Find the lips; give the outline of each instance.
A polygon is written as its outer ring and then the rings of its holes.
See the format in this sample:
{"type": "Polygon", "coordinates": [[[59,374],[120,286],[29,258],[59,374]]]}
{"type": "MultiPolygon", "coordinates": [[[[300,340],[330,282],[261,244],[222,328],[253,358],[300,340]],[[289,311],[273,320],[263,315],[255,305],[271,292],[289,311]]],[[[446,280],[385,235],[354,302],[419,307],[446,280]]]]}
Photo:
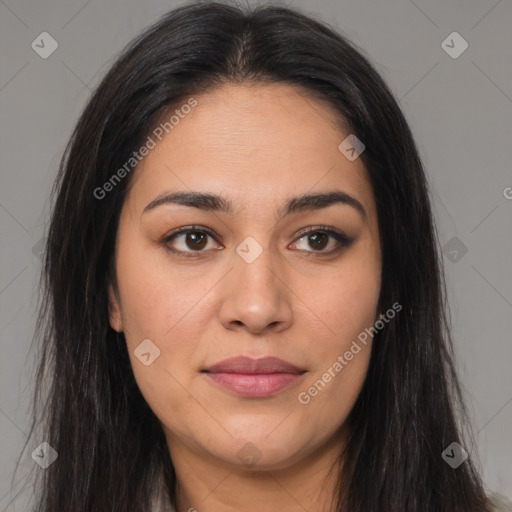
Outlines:
{"type": "Polygon", "coordinates": [[[275,357],[266,357],[258,359],[254,359],[242,356],[227,359],[205,369],[207,373],[232,373],[255,374],[290,373],[303,373],[303,371],[291,364],[275,357]]]}
{"type": "Polygon", "coordinates": [[[296,383],[300,380],[305,371],[286,361],[273,357],[267,357],[256,359],[242,356],[228,359],[215,364],[203,370],[209,380],[219,386],[246,398],[261,398],[274,395],[296,383]]]}

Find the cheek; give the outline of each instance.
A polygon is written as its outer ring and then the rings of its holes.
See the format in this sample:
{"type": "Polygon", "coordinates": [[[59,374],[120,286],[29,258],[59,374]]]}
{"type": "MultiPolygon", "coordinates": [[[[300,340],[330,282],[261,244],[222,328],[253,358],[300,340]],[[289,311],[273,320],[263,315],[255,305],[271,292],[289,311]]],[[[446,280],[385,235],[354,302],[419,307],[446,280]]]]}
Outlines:
{"type": "Polygon", "coordinates": [[[195,339],[183,334],[183,329],[190,328],[190,316],[204,292],[196,286],[186,286],[175,270],[161,262],[148,261],[148,252],[126,244],[117,261],[117,274],[122,306],[123,329],[133,372],[139,388],[151,408],[157,413],[168,408],[167,400],[170,396],[174,396],[173,403],[187,398],[178,382],[184,382],[184,372],[190,364],[195,348],[195,339]],[[143,353],[138,349],[145,340],[150,340],[150,364],[146,366],[136,355],[143,353]]]}
{"type": "Polygon", "coordinates": [[[335,353],[342,353],[349,348],[352,341],[367,328],[372,327],[377,317],[377,308],[380,291],[380,272],[378,261],[355,256],[344,262],[337,273],[332,273],[323,281],[323,285],[314,288],[316,294],[309,292],[310,302],[321,326],[319,330],[322,340],[314,344],[320,360],[335,353]]]}
{"type": "Polygon", "coordinates": [[[119,261],[118,271],[119,285],[123,308],[123,327],[132,368],[137,385],[149,406],[162,423],[169,425],[176,425],[176,415],[186,415],[191,407],[196,407],[189,393],[189,374],[197,347],[197,333],[201,331],[195,322],[200,311],[200,299],[207,292],[196,284],[187,287],[175,270],[145,263],[133,253],[119,261]],[[147,338],[159,349],[159,355],[147,367],[137,356],[138,348],[147,338]]]}
{"type": "Polygon", "coordinates": [[[133,247],[126,245],[122,254],[117,263],[118,284],[122,300],[123,325],[126,337],[134,342],[140,338],[147,338],[162,341],[173,337],[173,333],[179,330],[183,322],[187,323],[187,316],[192,312],[197,311],[196,307],[211,286],[208,281],[214,281],[204,274],[193,277],[192,272],[188,277],[184,277],[183,271],[177,266],[172,264],[166,259],[164,251],[150,251],[143,246],[139,247],[133,243],[133,247]]]}
{"type": "Polygon", "coordinates": [[[371,354],[372,338],[368,333],[370,328],[374,325],[379,292],[379,282],[371,279],[357,279],[353,273],[351,279],[340,278],[329,294],[330,301],[317,296],[318,300],[324,300],[324,322],[330,327],[322,330],[323,336],[310,336],[314,341],[314,347],[310,343],[309,350],[311,365],[311,374],[299,391],[301,395],[297,396],[298,407],[303,409],[303,428],[307,431],[316,431],[321,424],[323,432],[332,432],[346,420],[356,401],[365,379],[371,354]]]}
{"type": "Polygon", "coordinates": [[[321,327],[314,336],[309,336],[315,343],[309,345],[309,354],[311,362],[311,376],[301,390],[306,393],[300,403],[314,413],[316,420],[310,419],[315,423],[319,421],[332,426],[343,421],[350,411],[356,400],[365,378],[371,353],[372,338],[370,330],[378,316],[377,308],[380,291],[380,267],[378,258],[372,257],[372,252],[366,248],[360,253],[355,253],[344,261],[338,272],[327,281],[328,289],[316,288],[316,293],[311,299],[315,306],[315,310],[321,318],[321,327]]]}

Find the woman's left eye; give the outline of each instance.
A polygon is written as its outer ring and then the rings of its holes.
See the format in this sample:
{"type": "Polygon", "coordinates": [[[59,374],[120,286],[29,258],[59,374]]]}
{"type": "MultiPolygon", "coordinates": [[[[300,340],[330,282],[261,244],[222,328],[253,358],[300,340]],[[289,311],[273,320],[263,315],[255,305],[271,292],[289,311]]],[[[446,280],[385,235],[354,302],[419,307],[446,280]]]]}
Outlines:
{"type": "Polygon", "coordinates": [[[309,251],[306,249],[307,252],[319,252],[322,254],[331,254],[336,252],[349,245],[351,241],[345,234],[326,227],[322,228],[315,228],[302,233],[298,239],[298,241],[291,244],[297,247],[298,243],[305,240],[306,244],[314,249],[313,251],[309,251]],[[334,239],[334,248],[327,250],[323,250],[330,244],[328,243],[334,239]]]}
{"type": "MultiPolygon", "coordinates": [[[[331,254],[336,252],[349,245],[352,241],[345,234],[326,227],[320,227],[303,231],[296,240],[289,247],[307,252],[319,253],[319,255],[331,254]],[[302,243],[314,250],[303,249],[298,246],[302,243]],[[324,250],[333,241],[334,248],[324,250]]],[[[208,238],[215,240],[212,230],[190,226],[176,231],[165,237],[163,243],[168,251],[187,257],[197,257],[208,249],[219,249],[219,247],[212,247],[208,248],[208,238]]]]}

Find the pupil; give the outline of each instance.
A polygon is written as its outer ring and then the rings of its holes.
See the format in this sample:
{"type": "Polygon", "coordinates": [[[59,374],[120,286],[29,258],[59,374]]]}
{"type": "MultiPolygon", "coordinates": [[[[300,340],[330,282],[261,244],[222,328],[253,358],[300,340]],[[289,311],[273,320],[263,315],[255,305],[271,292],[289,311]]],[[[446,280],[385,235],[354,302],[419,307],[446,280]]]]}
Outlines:
{"type": "Polygon", "coordinates": [[[318,249],[322,249],[326,246],[325,242],[328,236],[324,233],[318,233],[316,234],[310,235],[310,243],[312,239],[313,241],[313,245],[317,247],[314,247],[318,249]],[[322,239],[319,244],[319,237],[322,237],[322,239]]]}
{"type": "Polygon", "coordinates": [[[192,240],[192,247],[187,243],[188,247],[192,249],[202,249],[206,245],[205,242],[206,238],[204,234],[196,232],[192,232],[188,233],[188,237],[189,237],[187,241],[192,240]],[[201,245],[201,237],[203,240],[201,245]]]}

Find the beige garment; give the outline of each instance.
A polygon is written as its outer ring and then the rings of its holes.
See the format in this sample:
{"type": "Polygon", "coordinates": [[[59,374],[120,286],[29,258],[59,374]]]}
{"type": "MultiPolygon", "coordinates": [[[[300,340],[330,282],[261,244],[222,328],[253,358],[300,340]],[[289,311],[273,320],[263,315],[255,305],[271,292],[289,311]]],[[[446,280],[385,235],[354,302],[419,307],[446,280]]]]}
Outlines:
{"type": "MultiPolygon", "coordinates": [[[[490,498],[491,502],[494,507],[493,512],[512,512],[512,502],[506,497],[498,493],[489,493],[488,496],[490,498]]],[[[153,512],[176,512],[174,508],[169,505],[166,505],[162,499],[162,495],[157,495],[155,501],[154,500],[153,512]]],[[[197,512],[192,507],[188,512],[197,512]]]]}
{"type": "Polygon", "coordinates": [[[163,493],[164,485],[161,479],[154,488],[154,492],[152,504],[151,509],[152,512],[176,512],[174,508],[170,504],[166,503],[167,499],[164,492],[163,493]]]}
{"type": "Polygon", "coordinates": [[[497,512],[512,512],[512,502],[505,496],[498,493],[489,493],[488,496],[490,498],[491,502],[495,508],[494,511],[497,512]]]}
{"type": "Polygon", "coordinates": [[[155,500],[152,507],[152,512],[176,512],[174,508],[169,504],[167,504],[162,500],[155,500]]]}

